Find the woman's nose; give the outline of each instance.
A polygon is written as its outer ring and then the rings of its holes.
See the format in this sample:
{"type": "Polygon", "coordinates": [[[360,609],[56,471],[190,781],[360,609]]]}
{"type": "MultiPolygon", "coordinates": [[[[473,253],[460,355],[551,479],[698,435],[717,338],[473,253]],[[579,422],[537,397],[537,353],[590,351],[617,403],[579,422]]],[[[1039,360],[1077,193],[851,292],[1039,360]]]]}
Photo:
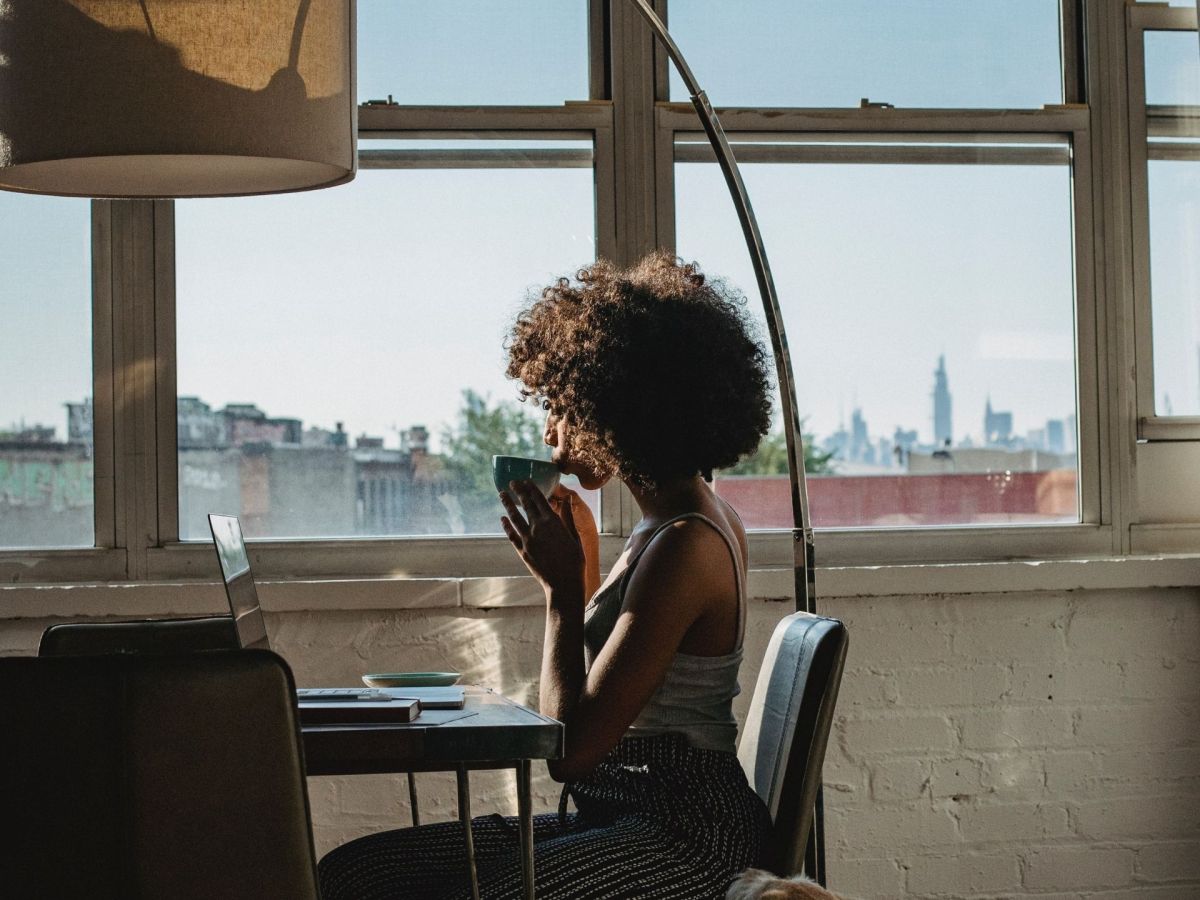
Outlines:
{"type": "Polygon", "coordinates": [[[543,440],[545,445],[553,447],[557,445],[557,428],[556,421],[553,415],[547,415],[543,432],[543,440]]]}

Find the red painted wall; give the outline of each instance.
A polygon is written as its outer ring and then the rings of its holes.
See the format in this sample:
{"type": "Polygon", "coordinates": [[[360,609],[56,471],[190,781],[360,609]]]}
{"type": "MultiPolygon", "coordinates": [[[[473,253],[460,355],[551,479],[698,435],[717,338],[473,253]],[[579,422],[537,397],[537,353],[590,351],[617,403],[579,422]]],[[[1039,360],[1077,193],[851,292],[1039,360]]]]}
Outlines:
{"type": "MultiPolygon", "coordinates": [[[[1076,471],[1062,469],[1043,472],[968,474],[939,474],[864,476],[809,476],[807,483],[813,523],[819,527],[845,527],[1077,521],[1076,471]]],[[[787,476],[732,476],[716,478],[716,492],[733,505],[749,528],[787,528],[792,524],[787,476]]]]}

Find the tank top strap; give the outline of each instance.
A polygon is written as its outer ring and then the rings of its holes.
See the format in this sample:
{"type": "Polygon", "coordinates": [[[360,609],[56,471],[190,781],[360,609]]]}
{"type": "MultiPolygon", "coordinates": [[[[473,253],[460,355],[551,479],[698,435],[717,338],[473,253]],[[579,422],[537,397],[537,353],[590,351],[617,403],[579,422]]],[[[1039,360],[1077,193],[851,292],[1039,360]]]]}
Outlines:
{"type": "Polygon", "coordinates": [[[619,593],[623,597],[627,586],[627,582],[640,558],[659,534],[676,522],[691,518],[700,520],[717,532],[727,546],[734,568],[738,607],[738,623],[735,641],[735,651],[742,646],[744,635],[746,612],[746,602],[744,594],[745,578],[740,551],[735,542],[710,518],[698,512],[689,512],[673,517],[656,528],[650,537],[629,562],[621,576],[619,593]]]}

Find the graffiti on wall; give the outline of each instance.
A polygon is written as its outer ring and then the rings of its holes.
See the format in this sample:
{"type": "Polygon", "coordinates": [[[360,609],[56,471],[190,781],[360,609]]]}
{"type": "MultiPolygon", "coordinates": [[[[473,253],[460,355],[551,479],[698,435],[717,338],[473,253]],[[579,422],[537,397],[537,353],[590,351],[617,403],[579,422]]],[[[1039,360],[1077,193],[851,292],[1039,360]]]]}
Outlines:
{"type": "Polygon", "coordinates": [[[50,461],[44,460],[17,460],[0,458],[0,509],[19,507],[41,507],[56,512],[93,505],[93,464],[91,460],[70,459],[50,461]]]}

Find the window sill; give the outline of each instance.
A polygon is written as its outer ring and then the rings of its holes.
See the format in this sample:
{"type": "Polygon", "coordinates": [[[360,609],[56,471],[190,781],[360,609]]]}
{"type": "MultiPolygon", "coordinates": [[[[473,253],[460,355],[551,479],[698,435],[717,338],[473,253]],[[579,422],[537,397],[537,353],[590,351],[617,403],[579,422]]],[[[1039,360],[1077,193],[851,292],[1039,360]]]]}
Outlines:
{"type": "MultiPolygon", "coordinates": [[[[1178,554],[1132,557],[907,565],[824,567],[817,570],[817,600],[882,597],[939,594],[993,594],[1189,587],[1200,585],[1200,554],[1178,554]]],[[[487,609],[541,606],[541,591],[530,576],[431,578],[391,576],[374,578],[259,580],[261,602],[266,612],[433,609],[487,609]]],[[[0,585],[0,619],[219,615],[227,608],[219,583],[192,581],[0,585]]],[[[750,596],[758,600],[791,601],[793,571],[786,567],[752,568],[749,579],[750,596]]]]}

